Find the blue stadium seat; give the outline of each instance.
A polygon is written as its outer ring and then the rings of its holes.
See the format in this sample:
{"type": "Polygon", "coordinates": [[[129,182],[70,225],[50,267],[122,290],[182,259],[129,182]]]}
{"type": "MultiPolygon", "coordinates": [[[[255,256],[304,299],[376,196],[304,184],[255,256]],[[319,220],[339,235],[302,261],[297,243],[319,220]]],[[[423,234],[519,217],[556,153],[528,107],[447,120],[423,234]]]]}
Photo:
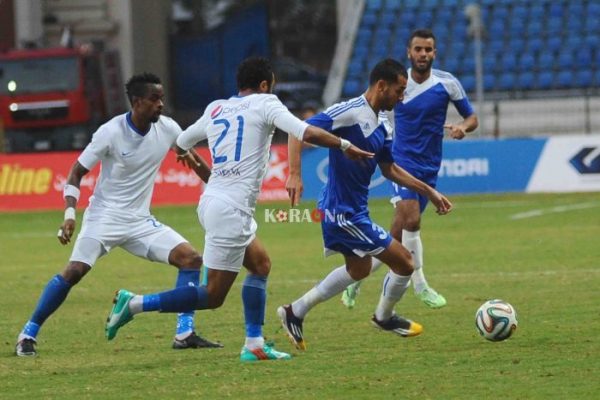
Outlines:
{"type": "Polygon", "coordinates": [[[370,1],[366,1],[366,9],[369,10],[379,10],[383,7],[383,3],[382,0],[368,0],[370,1]]]}
{"type": "Polygon", "coordinates": [[[363,15],[361,22],[361,28],[372,28],[376,23],[378,19],[377,15],[373,12],[369,12],[367,9],[363,15]]]}
{"type": "Polygon", "coordinates": [[[506,71],[513,71],[515,70],[517,66],[517,62],[516,55],[513,53],[508,53],[501,59],[502,63],[502,68],[506,71]]]}
{"type": "Polygon", "coordinates": [[[596,86],[600,86],[600,69],[596,69],[596,70],[594,74],[593,84],[596,86]]]}
{"type": "Polygon", "coordinates": [[[573,54],[567,49],[563,49],[558,55],[558,67],[561,69],[568,69],[572,68],[574,61],[573,54]]]}
{"type": "Polygon", "coordinates": [[[538,60],[538,67],[542,70],[551,70],[555,68],[555,57],[553,53],[548,51],[547,51],[540,53],[538,60]]]}
{"type": "Polygon", "coordinates": [[[353,78],[358,78],[362,75],[363,71],[363,64],[362,60],[358,61],[355,61],[351,62],[348,66],[347,76],[353,78]]]}
{"type": "Polygon", "coordinates": [[[593,51],[599,49],[600,49],[600,35],[592,34],[587,34],[584,40],[585,42],[585,46],[589,49],[587,50],[593,51]]]}
{"type": "Polygon", "coordinates": [[[512,37],[509,42],[508,45],[508,49],[512,52],[518,53],[522,53],[525,49],[526,45],[526,41],[523,38],[519,37],[512,37]]]}
{"type": "Polygon", "coordinates": [[[548,11],[550,16],[553,17],[562,17],[564,13],[564,9],[562,4],[558,2],[552,2],[548,11]]]}
{"type": "Polygon", "coordinates": [[[484,52],[487,53],[491,53],[495,56],[504,52],[504,47],[505,47],[504,43],[502,39],[496,39],[496,38],[487,43],[486,47],[484,43],[484,52]]]}
{"type": "Polygon", "coordinates": [[[508,20],[509,12],[508,8],[502,5],[497,5],[493,10],[491,14],[491,17],[493,21],[504,21],[508,20]]]}
{"type": "Polygon", "coordinates": [[[495,89],[496,81],[496,75],[492,73],[487,73],[485,74],[484,75],[484,90],[487,91],[492,91],[495,89]]]}
{"type": "Polygon", "coordinates": [[[539,73],[537,77],[537,81],[536,88],[540,89],[545,90],[551,89],[554,83],[554,79],[553,74],[551,71],[544,71],[540,73],[539,73]]]}
{"type": "Polygon", "coordinates": [[[401,8],[402,2],[401,0],[386,0],[385,7],[388,10],[394,12],[398,11],[401,8]]]}
{"type": "Polygon", "coordinates": [[[495,71],[498,64],[497,59],[494,54],[490,53],[484,53],[483,61],[482,62],[482,66],[484,71],[495,71]]]}
{"type": "Polygon", "coordinates": [[[593,62],[592,52],[587,49],[582,49],[581,51],[577,51],[576,56],[573,60],[571,65],[576,64],[578,65],[584,69],[590,68],[593,62]]]}
{"type": "Polygon", "coordinates": [[[527,71],[532,71],[537,68],[536,62],[533,53],[527,52],[529,53],[524,53],[520,58],[518,65],[519,70],[524,72],[527,71]]]}
{"type": "Polygon", "coordinates": [[[600,34],[600,29],[598,21],[600,17],[592,17],[589,14],[585,20],[583,28],[586,33],[588,34],[592,34],[596,35],[600,34]]]}
{"type": "Polygon", "coordinates": [[[563,43],[561,37],[557,36],[556,36],[548,38],[546,44],[546,49],[550,51],[555,52],[559,51],[563,47],[563,43]]]}
{"type": "Polygon", "coordinates": [[[536,37],[528,40],[527,45],[527,49],[528,51],[533,53],[537,53],[543,50],[544,50],[544,42],[542,38],[540,37],[536,37]]]}
{"type": "Polygon", "coordinates": [[[475,78],[473,75],[469,74],[464,76],[459,80],[462,84],[463,88],[466,92],[471,93],[475,91],[476,81],[475,83],[475,78]]]}
{"type": "Polygon", "coordinates": [[[357,59],[358,60],[364,60],[367,56],[369,52],[369,47],[367,46],[355,46],[354,49],[353,58],[357,59]]]}
{"type": "Polygon", "coordinates": [[[529,11],[529,19],[532,21],[541,21],[546,18],[546,13],[542,4],[532,4],[529,11]]]}
{"type": "Polygon", "coordinates": [[[576,72],[575,75],[575,86],[581,88],[587,88],[592,86],[593,84],[593,74],[592,70],[588,69],[584,69],[586,70],[581,70],[576,72]]]}
{"type": "Polygon", "coordinates": [[[569,70],[563,70],[558,73],[557,80],[557,84],[559,88],[568,88],[572,86],[573,82],[573,73],[569,70]]]}
{"type": "Polygon", "coordinates": [[[517,5],[516,4],[512,10],[511,17],[511,18],[524,20],[528,18],[528,11],[525,5],[517,4],[517,5]]]}
{"type": "Polygon", "coordinates": [[[569,35],[577,34],[585,29],[582,23],[582,18],[579,16],[571,15],[567,14],[567,18],[566,27],[568,31],[569,35]]]}
{"type": "Polygon", "coordinates": [[[393,26],[397,21],[397,17],[394,14],[390,13],[384,13],[380,18],[379,22],[379,26],[381,26],[389,28],[393,26]]]}
{"type": "Polygon", "coordinates": [[[551,17],[547,19],[546,24],[545,33],[550,37],[556,35],[560,35],[562,32],[563,27],[563,23],[562,18],[556,17],[551,17]]]}
{"type": "Polygon", "coordinates": [[[504,73],[499,75],[498,82],[497,84],[499,89],[505,91],[511,90],[514,88],[516,79],[514,73],[513,73],[509,71],[505,71],[504,73]]]}
{"type": "Polygon", "coordinates": [[[580,19],[584,16],[584,2],[570,1],[568,2],[567,3],[567,8],[566,12],[567,14],[575,16],[580,19]]]}
{"type": "Polygon", "coordinates": [[[359,80],[346,80],[346,81],[343,87],[342,94],[345,97],[351,97],[355,96],[359,94],[362,88],[359,80]]]}
{"type": "Polygon", "coordinates": [[[533,89],[534,86],[535,76],[533,72],[524,72],[520,74],[519,74],[517,82],[518,88],[522,90],[529,90],[533,89]]]}
{"type": "Polygon", "coordinates": [[[474,74],[475,70],[475,62],[474,58],[467,55],[463,59],[463,61],[460,70],[461,70],[463,74],[474,74]]]}
{"type": "Polygon", "coordinates": [[[526,25],[526,32],[529,38],[537,37],[541,35],[543,32],[543,28],[542,24],[540,20],[533,20],[526,25]]]}
{"type": "Polygon", "coordinates": [[[440,64],[442,69],[447,71],[451,73],[456,73],[459,67],[459,60],[455,57],[446,57],[445,61],[444,59],[444,64],[440,64]]]}

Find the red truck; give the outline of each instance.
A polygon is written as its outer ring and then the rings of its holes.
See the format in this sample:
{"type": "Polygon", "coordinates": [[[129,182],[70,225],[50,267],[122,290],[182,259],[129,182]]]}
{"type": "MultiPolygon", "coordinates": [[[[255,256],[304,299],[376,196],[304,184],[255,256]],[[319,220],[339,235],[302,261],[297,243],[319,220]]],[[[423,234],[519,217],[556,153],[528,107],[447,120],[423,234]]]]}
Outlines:
{"type": "Polygon", "coordinates": [[[98,126],[115,115],[124,112],[127,108],[124,96],[118,53],[107,51],[98,51],[87,45],[74,48],[54,48],[13,50],[0,54],[0,121],[4,128],[5,143],[5,152],[22,152],[81,149],[89,142],[91,135],[98,126]]]}

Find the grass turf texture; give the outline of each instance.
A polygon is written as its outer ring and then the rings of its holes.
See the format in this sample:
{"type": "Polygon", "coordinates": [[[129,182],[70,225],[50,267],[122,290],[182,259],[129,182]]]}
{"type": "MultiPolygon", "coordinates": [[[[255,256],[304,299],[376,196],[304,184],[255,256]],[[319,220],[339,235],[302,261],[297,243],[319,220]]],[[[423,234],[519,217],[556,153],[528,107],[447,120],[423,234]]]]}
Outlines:
{"type": "MultiPolygon", "coordinates": [[[[199,332],[226,345],[224,349],[175,351],[170,348],[175,326],[175,315],[155,313],[137,316],[134,322],[122,329],[114,342],[105,341],[103,325],[115,290],[122,287],[141,293],[160,291],[173,287],[177,269],[137,258],[119,249],[100,260],[87,277],[73,289],[63,306],[46,322],[39,335],[38,358],[18,358],[13,355],[15,338],[33,309],[47,280],[64,267],[73,246],[61,247],[55,237],[62,212],[0,214],[0,398],[94,398],[105,399],[192,398],[275,399],[332,398],[502,399],[597,398],[600,366],[598,291],[600,287],[600,200],[596,194],[474,196],[452,198],[456,208],[449,216],[439,217],[429,208],[424,216],[422,234],[425,250],[425,273],[431,285],[447,297],[448,307],[432,311],[418,301],[410,288],[396,311],[425,325],[422,336],[404,339],[372,328],[368,322],[378,299],[383,273],[382,269],[364,283],[355,310],[346,310],[337,297],[315,308],[304,323],[308,350],[299,354],[285,339],[275,312],[278,305],[295,300],[342,261],[340,256],[323,259],[319,224],[264,223],[264,207],[288,209],[286,204],[268,204],[257,209],[258,232],[272,259],[273,267],[269,281],[265,336],[276,341],[276,349],[293,353],[292,361],[243,364],[238,359],[244,336],[240,290],[244,274],[238,278],[223,308],[197,313],[199,332]],[[503,298],[517,309],[520,324],[512,339],[497,344],[480,338],[474,327],[474,314],[481,303],[490,298],[503,298]],[[540,209],[541,215],[514,220],[511,216],[540,209]]],[[[204,238],[193,207],[154,208],[155,215],[201,248],[204,238]]],[[[393,212],[387,201],[371,201],[372,218],[387,229],[393,212]]],[[[314,208],[314,203],[302,203],[303,207],[314,208]]]]}

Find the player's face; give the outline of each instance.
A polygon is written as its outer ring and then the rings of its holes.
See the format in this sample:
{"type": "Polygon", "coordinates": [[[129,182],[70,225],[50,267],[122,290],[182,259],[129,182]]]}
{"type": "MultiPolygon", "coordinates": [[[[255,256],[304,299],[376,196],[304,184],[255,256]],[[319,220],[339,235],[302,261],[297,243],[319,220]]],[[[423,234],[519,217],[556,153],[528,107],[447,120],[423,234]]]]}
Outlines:
{"type": "Polygon", "coordinates": [[[430,70],[436,54],[434,38],[426,38],[414,37],[408,50],[408,57],[410,60],[413,69],[419,72],[426,72],[430,70]]]}
{"type": "Polygon", "coordinates": [[[385,89],[383,90],[382,97],[381,106],[382,110],[389,111],[393,109],[397,103],[403,100],[404,92],[406,88],[407,84],[407,80],[403,75],[398,75],[397,81],[393,83],[386,83],[385,89]]]}
{"type": "Polygon", "coordinates": [[[164,104],[164,93],[162,85],[158,84],[148,84],[148,90],[145,96],[137,99],[134,105],[136,113],[145,119],[153,122],[157,122],[163,110],[164,104]]]}

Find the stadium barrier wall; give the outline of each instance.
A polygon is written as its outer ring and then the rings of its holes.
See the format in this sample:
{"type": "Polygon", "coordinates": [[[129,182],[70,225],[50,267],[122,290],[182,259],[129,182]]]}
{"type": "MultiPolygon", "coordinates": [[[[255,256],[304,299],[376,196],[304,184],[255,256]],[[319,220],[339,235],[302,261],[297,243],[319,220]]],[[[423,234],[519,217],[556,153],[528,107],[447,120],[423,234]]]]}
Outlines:
{"type": "MultiPolygon", "coordinates": [[[[444,193],[453,194],[497,193],[508,192],[571,192],[600,191],[600,135],[570,135],[547,138],[513,139],[477,139],[461,141],[444,141],[443,158],[438,181],[438,189],[444,193]]],[[[318,148],[304,150],[302,161],[305,199],[316,199],[327,177],[328,158],[326,150],[318,148]]],[[[377,171],[371,183],[370,197],[390,197],[391,184],[377,171]]]]}
{"type": "MultiPolygon", "coordinates": [[[[65,181],[72,165],[77,159],[79,152],[58,152],[52,153],[18,154],[0,154],[0,211],[11,211],[64,209],[64,202],[62,192],[65,181]]],[[[171,152],[166,158],[156,176],[152,204],[157,205],[196,204],[203,190],[203,183],[193,172],[176,162],[175,154],[171,152]]],[[[273,145],[266,176],[263,182],[260,200],[288,200],[285,183],[288,174],[287,145],[273,145]]],[[[81,183],[81,197],[78,205],[80,209],[86,206],[98,178],[100,167],[96,167],[85,176],[81,183]]],[[[207,148],[198,148],[200,155],[208,161],[211,159],[207,148]]]]}
{"type": "MultiPolygon", "coordinates": [[[[497,193],[508,192],[571,192],[600,191],[600,135],[571,135],[548,138],[451,141],[444,141],[444,155],[437,187],[444,193],[453,194],[497,193]]],[[[78,152],[63,153],[7,154],[0,155],[0,211],[9,211],[63,208],[62,189],[71,166],[78,156],[78,152]]],[[[196,204],[203,189],[203,184],[195,174],[176,162],[174,154],[169,154],[163,164],[156,178],[152,205],[196,204]]],[[[274,145],[259,200],[264,201],[288,200],[285,182],[288,172],[287,145],[274,145]]],[[[304,200],[316,200],[327,177],[327,149],[305,149],[302,157],[304,188],[304,200]]],[[[80,208],[87,205],[99,172],[98,166],[84,177],[81,186],[80,208]]],[[[390,185],[378,171],[371,182],[371,197],[390,197],[390,185]]],[[[199,152],[207,160],[211,160],[208,149],[200,147],[199,152]]]]}

